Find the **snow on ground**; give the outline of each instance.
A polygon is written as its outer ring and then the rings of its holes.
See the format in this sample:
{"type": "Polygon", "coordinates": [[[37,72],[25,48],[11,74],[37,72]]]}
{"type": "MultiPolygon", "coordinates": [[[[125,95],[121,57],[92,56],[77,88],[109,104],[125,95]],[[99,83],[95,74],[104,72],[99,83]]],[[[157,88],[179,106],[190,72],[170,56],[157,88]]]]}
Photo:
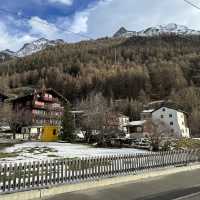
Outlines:
{"type": "Polygon", "coordinates": [[[0,163],[15,162],[17,163],[22,162],[26,162],[37,161],[55,159],[62,158],[93,157],[108,155],[116,155],[131,154],[142,153],[146,152],[146,151],[130,148],[113,149],[105,148],[97,148],[86,145],[80,144],[61,143],[57,143],[49,142],[51,143],[33,142],[25,142],[27,143],[17,144],[12,147],[9,147],[2,150],[0,152],[7,153],[14,153],[17,155],[14,157],[2,158],[0,159],[0,163]]]}

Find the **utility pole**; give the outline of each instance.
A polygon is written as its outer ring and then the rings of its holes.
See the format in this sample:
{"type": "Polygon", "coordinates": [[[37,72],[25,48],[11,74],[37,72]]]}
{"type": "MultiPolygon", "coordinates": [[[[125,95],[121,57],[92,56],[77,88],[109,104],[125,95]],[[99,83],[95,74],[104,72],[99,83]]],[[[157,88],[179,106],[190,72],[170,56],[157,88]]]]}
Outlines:
{"type": "Polygon", "coordinates": [[[115,65],[117,65],[117,49],[115,47],[115,65]]]}

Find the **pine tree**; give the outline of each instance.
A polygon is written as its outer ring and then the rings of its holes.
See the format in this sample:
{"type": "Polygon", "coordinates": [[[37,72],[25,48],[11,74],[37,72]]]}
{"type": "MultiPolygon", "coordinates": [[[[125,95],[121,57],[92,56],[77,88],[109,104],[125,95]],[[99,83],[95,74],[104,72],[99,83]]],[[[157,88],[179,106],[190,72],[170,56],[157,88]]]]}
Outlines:
{"type": "Polygon", "coordinates": [[[64,110],[64,112],[62,120],[62,127],[63,131],[62,132],[61,139],[65,141],[73,142],[75,138],[74,132],[75,126],[74,128],[74,123],[72,114],[70,112],[70,108],[69,104],[66,104],[64,110]]]}

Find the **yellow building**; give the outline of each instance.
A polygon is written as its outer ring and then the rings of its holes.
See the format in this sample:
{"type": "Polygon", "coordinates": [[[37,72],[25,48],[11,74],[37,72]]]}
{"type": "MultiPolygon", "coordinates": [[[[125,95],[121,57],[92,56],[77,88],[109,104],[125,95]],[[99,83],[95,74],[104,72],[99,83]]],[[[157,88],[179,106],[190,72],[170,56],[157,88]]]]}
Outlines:
{"type": "Polygon", "coordinates": [[[44,126],[42,129],[42,131],[40,135],[40,141],[45,142],[54,142],[58,140],[59,127],[57,126],[44,126]]]}

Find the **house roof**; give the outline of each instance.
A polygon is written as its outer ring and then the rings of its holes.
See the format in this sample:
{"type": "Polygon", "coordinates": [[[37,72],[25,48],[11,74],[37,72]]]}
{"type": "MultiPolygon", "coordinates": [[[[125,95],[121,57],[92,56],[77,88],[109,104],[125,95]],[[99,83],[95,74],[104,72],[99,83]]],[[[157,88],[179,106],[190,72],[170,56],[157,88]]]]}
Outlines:
{"type": "Polygon", "coordinates": [[[147,120],[142,120],[138,121],[133,121],[126,124],[126,126],[139,126],[143,125],[146,121],[147,120]]]}
{"type": "Polygon", "coordinates": [[[187,115],[189,114],[181,108],[181,107],[176,105],[172,106],[173,105],[169,106],[171,105],[164,105],[162,106],[161,106],[153,111],[154,112],[162,108],[167,108],[175,110],[179,112],[181,112],[187,115]]]}
{"type": "Polygon", "coordinates": [[[188,114],[184,109],[183,107],[175,103],[168,101],[158,101],[155,103],[159,102],[160,104],[160,105],[154,108],[147,109],[142,111],[142,113],[152,113],[160,109],[165,107],[166,108],[172,109],[186,114],[188,115],[188,114]]]}
{"type": "Polygon", "coordinates": [[[151,113],[156,109],[150,109],[148,110],[143,110],[142,113],[151,113]]]}
{"type": "Polygon", "coordinates": [[[70,112],[70,113],[75,114],[84,114],[86,112],[82,110],[73,110],[71,111],[70,112]]]}
{"type": "Polygon", "coordinates": [[[15,97],[15,98],[10,99],[11,102],[19,101],[20,100],[30,98],[36,94],[39,93],[39,94],[43,92],[47,92],[51,94],[56,96],[61,99],[66,103],[68,103],[68,101],[65,97],[55,90],[51,88],[46,89],[42,90],[44,89],[37,90],[37,89],[32,90],[27,94],[15,97]]]}

